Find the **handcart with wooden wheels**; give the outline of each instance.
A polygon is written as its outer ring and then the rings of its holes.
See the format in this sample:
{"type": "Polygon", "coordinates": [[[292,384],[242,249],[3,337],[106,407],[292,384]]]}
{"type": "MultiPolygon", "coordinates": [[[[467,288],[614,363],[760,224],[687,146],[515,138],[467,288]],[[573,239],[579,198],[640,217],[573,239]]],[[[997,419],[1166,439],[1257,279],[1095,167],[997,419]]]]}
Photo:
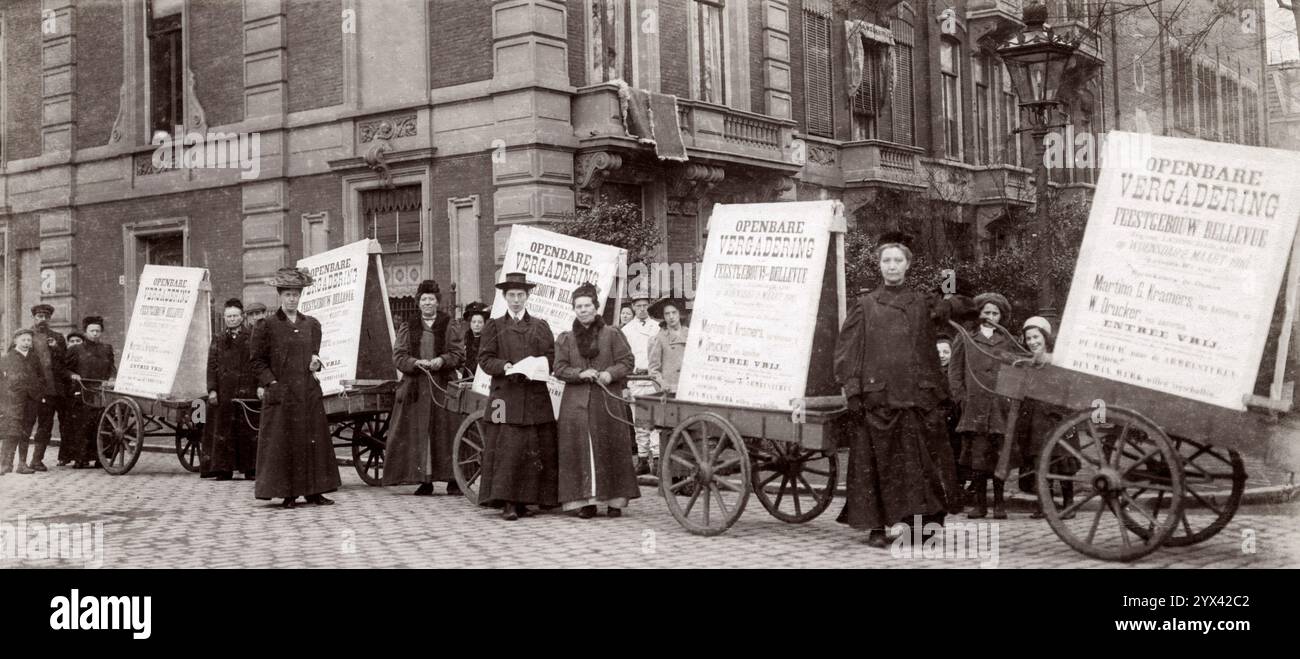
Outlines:
{"type": "MultiPolygon", "coordinates": [[[[1144,176],[1144,169],[1119,166],[1102,170],[1052,361],[1001,366],[995,391],[1012,400],[1006,437],[1014,437],[1023,404],[1059,409],[1063,418],[1046,436],[1033,468],[1037,494],[1050,527],[1069,546],[1089,557],[1130,562],[1165,546],[1185,546],[1207,541],[1228,526],[1241,503],[1247,477],[1243,455],[1292,473],[1300,467],[1300,415],[1294,409],[1300,338],[1292,329],[1300,312],[1300,241],[1293,239],[1300,197],[1292,182],[1296,154],[1231,145],[1218,155],[1226,164],[1251,169],[1258,189],[1275,192],[1276,213],[1265,220],[1246,211],[1223,208],[1217,222],[1234,223],[1236,235],[1258,235],[1265,229],[1270,240],[1230,241],[1224,232],[1190,230],[1168,239],[1160,228],[1215,225],[1203,215],[1154,202],[1145,205],[1123,195],[1124,177],[1144,176]],[[1146,256],[1153,239],[1187,249],[1182,258],[1146,256]],[[1053,495],[1060,483],[1073,483],[1074,499],[1068,506],[1053,495]],[[1120,219],[1157,215],[1170,223],[1157,225],[1120,219]],[[1256,369],[1267,376],[1268,382],[1255,382],[1256,369]],[[1258,395],[1255,388],[1266,383],[1268,395],[1258,395]]],[[[1191,140],[1150,137],[1154,155],[1143,166],[1196,160],[1206,146],[1191,140]]],[[[1004,442],[995,475],[1008,476],[1012,441],[1004,442]]],[[[1176,176],[1167,186],[1183,184],[1176,176]]]]}
{"type": "Polygon", "coordinates": [[[80,382],[82,399],[87,406],[102,409],[96,427],[96,450],[101,467],[111,475],[121,475],[130,471],[137,462],[146,438],[166,437],[174,439],[175,452],[181,465],[188,471],[197,472],[200,468],[200,444],[203,431],[206,400],[199,398],[190,400],[159,398],[112,392],[113,382],[101,382],[84,379],[80,382]]]}
{"type": "Polygon", "coordinates": [[[458,486],[468,501],[478,504],[478,485],[480,480],[485,418],[488,397],[473,390],[473,376],[449,383],[446,399],[447,410],[464,417],[453,440],[453,473],[458,486]]]}
{"type": "Polygon", "coordinates": [[[210,288],[207,270],[200,268],[146,265],[139,277],[137,294],[116,379],[110,382],[82,381],[82,400],[86,405],[102,409],[96,428],[96,450],[101,467],[112,476],[129,472],[137,462],[146,438],[169,437],[174,441],[176,455],[185,469],[194,473],[200,469],[201,438],[206,417],[206,361],[211,338],[209,318],[210,288]]]}

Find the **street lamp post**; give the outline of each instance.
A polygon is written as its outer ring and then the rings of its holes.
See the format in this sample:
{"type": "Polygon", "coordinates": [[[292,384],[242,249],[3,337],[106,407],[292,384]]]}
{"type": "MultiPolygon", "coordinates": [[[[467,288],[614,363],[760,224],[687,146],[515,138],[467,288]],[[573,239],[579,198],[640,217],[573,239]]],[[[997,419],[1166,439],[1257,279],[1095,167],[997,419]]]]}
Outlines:
{"type": "Polygon", "coordinates": [[[1049,172],[1046,162],[1046,137],[1052,130],[1065,127],[1069,118],[1061,98],[1062,93],[1087,84],[1102,60],[1096,49],[1085,47],[1085,41],[1096,38],[1088,28],[1073,24],[1055,27],[1047,23],[1047,9],[1041,0],[1036,0],[1024,7],[1023,14],[1024,28],[996,50],[1006,66],[1021,100],[1022,116],[1027,120],[1020,130],[1031,134],[1035,147],[1036,212],[1034,224],[1037,243],[1035,249],[1039,280],[1038,313],[1059,327],[1054,288],[1051,279],[1053,249],[1047,207],[1049,172]]]}

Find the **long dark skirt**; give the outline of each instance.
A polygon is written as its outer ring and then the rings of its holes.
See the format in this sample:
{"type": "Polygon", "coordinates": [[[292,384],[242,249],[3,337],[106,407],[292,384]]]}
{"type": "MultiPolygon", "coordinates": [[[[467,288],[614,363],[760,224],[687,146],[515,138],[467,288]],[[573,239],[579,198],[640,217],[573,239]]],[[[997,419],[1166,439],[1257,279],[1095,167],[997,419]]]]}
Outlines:
{"type": "Polygon", "coordinates": [[[97,449],[97,436],[99,421],[103,408],[93,407],[86,405],[78,400],[69,406],[71,411],[70,417],[72,430],[69,447],[68,459],[72,461],[91,463],[98,460],[97,449]]]}
{"type": "Polygon", "coordinates": [[[955,499],[957,492],[954,463],[941,408],[925,412],[915,408],[896,409],[882,408],[864,414],[858,432],[851,434],[845,506],[836,521],[861,530],[883,529],[900,522],[911,523],[913,515],[930,515],[946,512],[950,498],[955,499]]]}
{"type": "Polygon", "coordinates": [[[558,493],[558,453],[555,422],[532,425],[485,424],[479,499],[481,504],[490,505],[501,502],[554,506],[559,504],[558,493]]]}

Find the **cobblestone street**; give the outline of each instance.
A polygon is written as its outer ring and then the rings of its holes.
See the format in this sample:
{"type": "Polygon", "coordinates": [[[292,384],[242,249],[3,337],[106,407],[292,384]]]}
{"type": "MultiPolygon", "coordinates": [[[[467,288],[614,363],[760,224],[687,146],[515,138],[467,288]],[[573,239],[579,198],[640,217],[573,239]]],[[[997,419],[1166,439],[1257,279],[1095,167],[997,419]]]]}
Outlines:
{"type": "MultiPolygon", "coordinates": [[[[693,536],[678,526],[653,487],[644,487],[623,518],[583,520],[555,513],[512,522],[500,521],[494,510],[474,507],[459,497],[410,497],[413,487],[379,488],[365,486],[350,467],[341,467],[345,486],[333,496],[338,505],[326,508],[307,506],[288,511],[254,499],[251,481],[212,482],[183,471],[171,454],[145,452],[132,473],[116,478],[99,471],[52,467],[47,474],[0,477],[0,524],[36,526],[103,522],[103,567],[212,568],[263,567],[902,567],[978,567],[981,562],[1003,568],[1042,567],[1117,567],[1076,554],[1053,534],[1047,523],[1017,512],[998,524],[996,562],[987,558],[947,559],[900,558],[858,542],[862,536],[833,521],[842,503],[837,500],[823,516],[803,526],[788,525],[770,517],[752,497],[744,515],[727,534],[712,538],[693,536]]],[[[1135,564],[1139,567],[1300,567],[1300,508],[1295,503],[1246,505],[1222,534],[1190,548],[1163,548],[1135,564]],[[1242,549],[1252,537],[1254,553],[1242,549]]],[[[0,567],[76,567],[81,561],[19,559],[9,552],[0,558],[0,567]]]]}

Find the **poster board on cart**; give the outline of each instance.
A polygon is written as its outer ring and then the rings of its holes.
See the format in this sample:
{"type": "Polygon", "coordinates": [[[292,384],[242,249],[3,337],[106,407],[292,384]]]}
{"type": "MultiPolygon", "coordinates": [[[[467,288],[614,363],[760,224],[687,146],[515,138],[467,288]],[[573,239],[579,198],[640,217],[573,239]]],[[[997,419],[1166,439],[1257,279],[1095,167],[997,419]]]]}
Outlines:
{"type": "Polygon", "coordinates": [[[813,353],[819,354],[818,364],[829,362],[843,307],[843,281],[827,264],[842,272],[842,259],[834,235],[845,232],[843,204],[836,200],[714,206],[677,394],[683,401],[793,412],[796,399],[838,392],[827,377],[829,368],[810,375],[813,353]]]}
{"type": "Polygon", "coordinates": [[[1187,139],[1113,133],[1110,139],[1152,145],[1143,157],[1104,163],[1079,255],[1053,361],[1057,366],[1236,410],[1245,410],[1244,400],[1253,391],[1283,273],[1292,248],[1300,212],[1300,189],[1293,180],[1300,167],[1300,153],[1187,139]]]}
{"type": "Polygon", "coordinates": [[[382,266],[382,248],[376,240],[365,239],[299,260],[296,267],[307,269],[314,283],[303,290],[299,311],[318,320],[322,327],[322,340],[319,355],[324,366],[317,376],[325,396],[343,392],[343,380],[395,380],[399,377],[391,355],[395,337],[382,266]]]}
{"type": "MultiPolygon", "coordinates": [[[[537,284],[529,296],[526,306],[528,314],[547,321],[554,336],[570,330],[575,317],[570,295],[580,284],[588,282],[595,284],[601,297],[596,314],[603,314],[606,300],[615,294],[615,282],[626,259],[626,250],[529,226],[514,225],[507,241],[499,281],[503,281],[506,273],[524,272],[529,282],[537,284]]],[[[554,413],[557,417],[565,384],[552,376],[548,384],[554,413]]],[[[483,395],[490,395],[491,377],[478,367],[472,389],[483,395]]],[[[502,291],[496,290],[491,311],[491,318],[498,318],[506,314],[507,306],[502,291]]]]}
{"type": "Polygon", "coordinates": [[[211,335],[208,313],[211,303],[209,275],[207,269],[175,266],[146,265],[142,271],[114,389],[118,393],[158,399],[187,400],[200,399],[206,396],[206,366],[211,335]]]}

